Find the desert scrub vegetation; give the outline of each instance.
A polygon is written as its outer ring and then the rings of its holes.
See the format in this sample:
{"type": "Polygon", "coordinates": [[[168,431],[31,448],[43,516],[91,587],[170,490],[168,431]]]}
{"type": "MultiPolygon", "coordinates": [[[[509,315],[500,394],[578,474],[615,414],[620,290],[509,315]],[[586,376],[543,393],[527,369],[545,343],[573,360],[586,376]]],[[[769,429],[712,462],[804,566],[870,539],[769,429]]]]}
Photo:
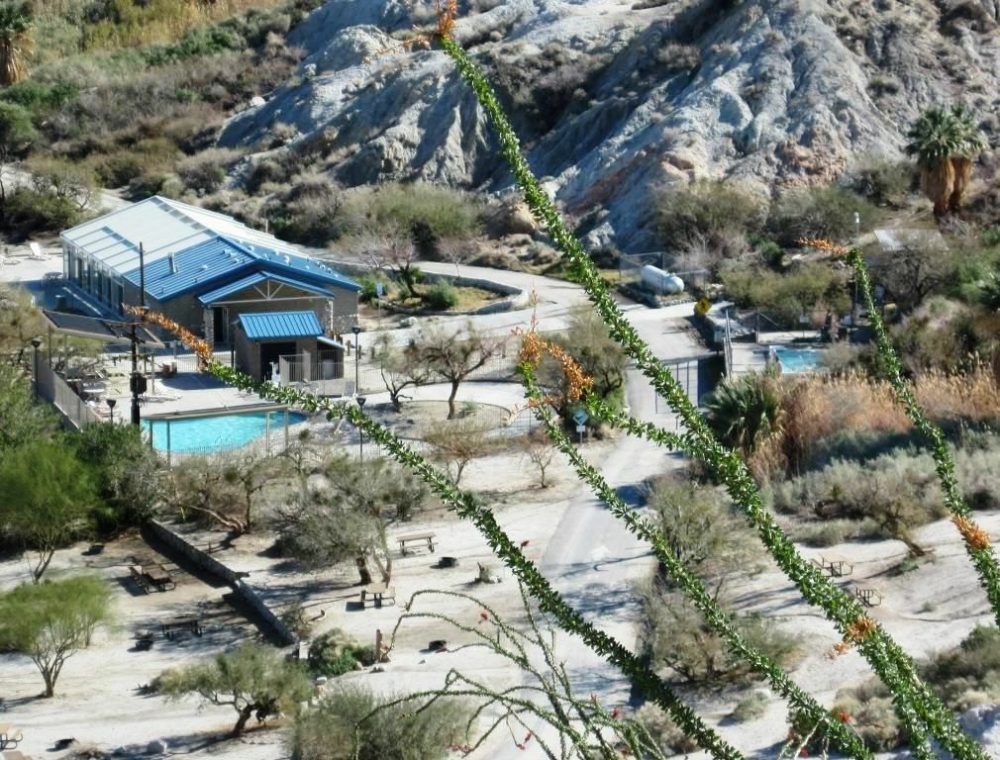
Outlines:
{"type": "Polygon", "coordinates": [[[787,327],[794,329],[801,314],[810,316],[828,311],[842,315],[850,310],[850,301],[846,288],[846,273],[836,270],[829,262],[807,262],[792,265],[781,273],[759,264],[734,264],[722,270],[721,277],[728,296],[741,306],[760,308],[767,312],[770,318],[787,327]]]}
{"type": "Polygon", "coordinates": [[[822,187],[798,188],[786,191],[771,206],[765,228],[781,245],[792,246],[804,238],[823,238],[841,241],[851,239],[856,233],[855,214],[859,214],[861,231],[868,231],[882,216],[882,212],[870,202],[849,190],[834,186],[822,187]]]}
{"type": "Polygon", "coordinates": [[[716,272],[725,260],[737,258],[750,251],[749,237],[760,233],[766,220],[768,206],[767,199],[751,190],[730,182],[700,180],[688,185],[671,186],[660,192],[655,201],[658,217],[658,230],[660,239],[667,250],[680,252],[687,268],[706,268],[716,272]]]}
{"type": "Polygon", "coordinates": [[[308,0],[295,0],[253,8],[243,3],[194,5],[165,0],[147,4],[74,2],[35,6],[37,29],[63,27],[66,35],[55,34],[32,62],[30,78],[0,92],[0,103],[25,110],[35,134],[21,153],[52,157],[86,168],[105,187],[128,187],[135,198],[163,190],[172,195],[201,195],[215,190],[234,156],[214,153],[197,160],[190,156],[211,146],[217,130],[227,115],[255,96],[285,82],[299,56],[284,43],[285,32],[317,4],[308,0]]]}
{"type": "Polygon", "coordinates": [[[440,700],[417,711],[412,703],[393,703],[392,697],[378,696],[366,689],[346,687],[323,697],[316,706],[308,709],[297,717],[290,740],[290,748],[294,760],[408,760],[415,757],[424,760],[442,760],[450,754],[450,747],[464,743],[471,710],[456,699],[440,700]]]}

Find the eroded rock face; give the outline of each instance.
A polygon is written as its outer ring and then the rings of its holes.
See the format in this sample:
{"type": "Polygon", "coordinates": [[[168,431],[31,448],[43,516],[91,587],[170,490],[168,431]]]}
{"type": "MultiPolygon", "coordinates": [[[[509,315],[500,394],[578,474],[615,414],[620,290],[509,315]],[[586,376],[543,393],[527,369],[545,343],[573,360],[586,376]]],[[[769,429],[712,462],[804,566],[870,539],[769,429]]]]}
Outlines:
{"type": "MultiPolygon", "coordinates": [[[[737,177],[771,191],[786,185],[829,183],[857,159],[899,157],[907,126],[923,108],[962,101],[974,110],[991,140],[996,133],[1000,86],[1000,0],[917,0],[904,6],[887,0],[776,0],[769,2],[718,0],[672,0],[644,11],[614,0],[510,0],[500,3],[478,0],[459,19],[455,36],[486,67],[512,117],[533,168],[569,212],[588,221],[590,245],[612,242],[629,251],[656,246],[651,233],[656,188],[697,177],[737,177]]],[[[409,0],[331,0],[291,33],[290,42],[306,50],[302,72],[263,104],[233,117],[221,136],[222,145],[264,145],[276,124],[293,124],[304,141],[322,131],[332,177],[346,185],[418,178],[469,188],[500,190],[511,183],[485,118],[444,53],[421,44],[404,44],[403,34],[421,22],[409,0]]]]}

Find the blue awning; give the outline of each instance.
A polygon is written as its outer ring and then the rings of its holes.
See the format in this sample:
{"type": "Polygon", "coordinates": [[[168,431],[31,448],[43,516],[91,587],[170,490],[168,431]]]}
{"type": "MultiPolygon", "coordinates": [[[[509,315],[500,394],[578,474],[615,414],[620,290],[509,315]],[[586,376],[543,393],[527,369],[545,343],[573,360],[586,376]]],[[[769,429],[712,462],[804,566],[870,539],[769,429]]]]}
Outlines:
{"type": "Polygon", "coordinates": [[[311,283],[301,280],[271,273],[258,271],[240,279],[199,296],[198,300],[205,305],[210,305],[217,303],[242,290],[265,281],[271,281],[290,286],[311,293],[329,298],[333,296],[328,289],[319,284],[311,283]]]}
{"type": "Polygon", "coordinates": [[[322,336],[324,332],[315,311],[291,311],[287,312],[253,313],[240,314],[238,318],[246,337],[253,341],[269,341],[322,336]]]}

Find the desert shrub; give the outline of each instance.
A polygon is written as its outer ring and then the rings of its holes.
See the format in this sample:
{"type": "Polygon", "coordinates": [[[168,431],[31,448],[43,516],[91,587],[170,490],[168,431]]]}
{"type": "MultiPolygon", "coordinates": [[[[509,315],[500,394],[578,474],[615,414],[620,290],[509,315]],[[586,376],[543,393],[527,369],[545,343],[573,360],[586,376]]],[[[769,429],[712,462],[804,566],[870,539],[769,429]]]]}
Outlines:
{"type": "Polygon", "coordinates": [[[336,677],[357,669],[363,665],[373,664],[374,660],[371,652],[357,644],[340,629],[332,629],[314,639],[310,644],[307,663],[310,671],[317,675],[336,677]]]}
{"type": "Polygon", "coordinates": [[[266,184],[282,184],[290,181],[299,168],[299,160],[293,151],[281,150],[261,158],[254,163],[245,182],[245,187],[248,193],[254,194],[261,190],[266,184]]]}
{"type": "Polygon", "coordinates": [[[375,695],[367,690],[346,688],[325,696],[315,708],[303,712],[297,719],[290,738],[291,753],[294,760],[409,760],[414,757],[423,760],[442,760],[449,755],[449,747],[466,739],[465,727],[471,712],[463,703],[453,699],[439,700],[417,711],[415,702],[388,706],[393,697],[375,695]]]}
{"type": "MultiPolygon", "coordinates": [[[[718,688],[728,684],[745,684],[761,679],[744,662],[734,657],[720,636],[709,628],[691,602],[679,592],[660,590],[647,597],[647,627],[644,638],[645,644],[653,663],[666,671],[677,681],[718,688]]],[[[787,667],[797,658],[800,647],[799,638],[780,629],[770,620],[757,615],[747,615],[736,618],[736,625],[748,644],[772,659],[782,667],[787,667]]]]}
{"type": "Polygon", "coordinates": [[[287,240],[313,246],[323,246],[343,235],[348,225],[343,198],[339,190],[324,179],[313,178],[297,183],[281,200],[268,206],[266,212],[275,234],[287,240]]]}
{"type": "Polygon", "coordinates": [[[741,723],[759,719],[764,716],[769,701],[767,695],[761,692],[757,691],[740,700],[734,708],[731,714],[732,719],[741,723]]]}
{"type": "Polygon", "coordinates": [[[881,217],[878,209],[866,199],[850,191],[835,187],[814,187],[790,190],[783,194],[771,207],[767,222],[767,230],[782,245],[791,246],[803,238],[828,238],[837,241],[846,241],[855,235],[854,213],[860,214],[862,231],[868,229],[881,217]]]}
{"type": "Polygon", "coordinates": [[[676,754],[695,752],[698,748],[697,742],[687,736],[683,732],[664,711],[655,704],[647,703],[638,710],[635,717],[652,739],[661,752],[668,756],[676,754]]]}
{"type": "Polygon", "coordinates": [[[746,236],[757,233],[762,229],[767,213],[766,200],[737,184],[703,180],[687,185],[672,186],[658,196],[658,231],[662,242],[668,250],[690,250],[692,246],[704,245],[706,259],[702,265],[714,269],[722,260],[740,255],[747,250],[746,236]]]}
{"type": "Polygon", "coordinates": [[[35,234],[60,232],[76,224],[81,218],[80,210],[74,200],[50,189],[43,190],[21,186],[8,193],[3,209],[2,222],[4,231],[14,239],[24,239],[35,234]]]}
{"type": "Polygon", "coordinates": [[[850,188],[853,192],[878,206],[896,206],[903,202],[913,187],[916,177],[911,163],[873,158],[861,163],[847,173],[846,179],[850,188]]]}
{"type": "Polygon", "coordinates": [[[352,203],[357,206],[356,215],[378,225],[394,223],[426,239],[420,253],[427,255],[427,246],[442,238],[467,239],[477,236],[481,229],[481,204],[474,196],[460,191],[428,183],[419,182],[411,184],[393,183],[379,186],[374,192],[352,195],[352,203]]]}
{"type": "Polygon", "coordinates": [[[861,520],[839,519],[830,519],[817,522],[807,522],[796,524],[790,532],[794,540],[809,546],[825,547],[837,545],[848,541],[861,540],[880,537],[881,533],[876,523],[868,517],[861,520]]]}
{"type": "Polygon", "coordinates": [[[663,47],[656,51],[655,60],[664,66],[664,72],[685,71],[690,71],[698,68],[701,64],[701,51],[698,46],[683,44],[675,42],[667,42],[663,47]]]}
{"type": "Polygon", "coordinates": [[[178,162],[176,169],[177,174],[187,189],[201,194],[212,193],[219,189],[226,177],[226,170],[240,156],[237,152],[225,149],[210,149],[178,162]]]}
{"type": "MultiPolygon", "coordinates": [[[[871,682],[855,689],[838,692],[835,703],[830,712],[833,718],[851,724],[869,749],[876,752],[882,752],[898,748],[906,744],[906,735],[896,714],[889,693],[880,683],[871,682]]],[[[830,739],[826,731],[812,723],[804,714],[791,711],[788,718],[789,728],[789,739],[797,745],[802,742],[808,754],[827,755],[830,749],[830,739]]]]}
{"type": "Polygon", "coordinates": [[[423,296],[424,302],[431,308],[437,310],[446,310],[455,306],[458,302],[458,295],[454,286],[446,282],[438,282],[427,288],[423,296]]]}
{"type": "Polygon", "coordinates": [[[950,707],[963,711],[979,704],[1000,702],[1000,631],[994,627],[979,625],[957,647],[934,655],[922,669],[924,677],[950,707]]]}
{"type": "Polygon", "coordinates": [[[46,83],[28,79],[11,85],[0,91],[0,100],[5,101],[19,105],[26,109],[36,118],[62,107],[76,99],[79,94],[79,88],[76,84],[65,82],[46,83]]]}
{"type": "Polygon", "coordinates": [[[827,310],[840,314],[848,312],[850,305],[850,300],[846,291],[844,275],[828,264],[820,262],[812,262],[794,266],[782,273],[756,266],[736,266],[723,270],[721,278],[725,286],[727,295],[741,305],[762,308],[782,324],[792,327],[798,324],[798,317],[803,314],[809,315],[827,310]]]}

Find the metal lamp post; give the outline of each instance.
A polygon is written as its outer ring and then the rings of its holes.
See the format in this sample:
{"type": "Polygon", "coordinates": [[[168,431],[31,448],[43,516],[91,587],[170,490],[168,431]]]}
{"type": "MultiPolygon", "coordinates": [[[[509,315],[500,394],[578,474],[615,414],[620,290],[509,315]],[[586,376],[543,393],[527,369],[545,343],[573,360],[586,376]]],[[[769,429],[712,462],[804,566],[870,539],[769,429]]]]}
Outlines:
{"type": "Polygon", "coordinates": [[[355,337],[354,345],[355,353],[355,395],[358,395],[360,391],[359,380],[360,345],[358,337],[361,331],[361,327],[356,324],[351,327],[355,337]]]}
{"type": "MultiPolygon", "coordinates": [[[[359,438],[359,461],[363,463],[363,429],[358,426],[359,438]]],[[[362,410],[367,400],[365,396],[358,395],[356,399],[360,409],[362,410]]]]}
{"type": "Polygon", "coordinates": [[[106,398],[105,401],[107,405],[109,410],[110,421],[113,425],[114,421],[114,408],[116,404],[116,399],[112,398],[106,398]]]}
{"type": "Polygon", "coordinates": [[[34,401],[37,403],[39,399],[39,375],[38,350],[41,344],[41,340],[38,338],[32,338],[30,342],[33,348],[33,379],[34,401]]]}

